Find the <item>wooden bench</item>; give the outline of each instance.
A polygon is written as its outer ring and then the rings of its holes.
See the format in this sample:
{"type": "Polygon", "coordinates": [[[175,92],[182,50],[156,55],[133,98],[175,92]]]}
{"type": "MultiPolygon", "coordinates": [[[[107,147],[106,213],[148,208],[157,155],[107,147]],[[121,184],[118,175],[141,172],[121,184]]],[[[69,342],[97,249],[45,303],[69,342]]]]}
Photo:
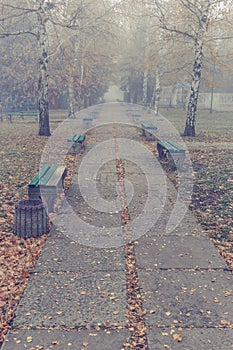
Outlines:
{"type": "Polygon", "coordinates": [[[99,113],[96,109],[95,111],[91,111],[90,114],[93,118],[96,118],[98,115],[99,113]]]}
{"type": "Polygon", "coordinates": [[[67,174],[67,170],[65,166],[55,164],[51,165],[47,164],[44,164],[39,171],[34,177],[28,186],[28,195],[30,199],[41,199],[46,201],[48,208],[49,213],[54,211],[54,204],[60,189],[64,188],[64,179],[67,174]]]}
{"type": "Polygon", "coordinates": [[[154,134],[157,129],[153,123],[151,123],[141,122],[142,131],[142,135],[145,136],[145,137],[147,141],[155,141],[155,136],[154,134]]]}
{"type": "Polygon", "coordinates": [[[83,120],[83,125],[84,129],[88,129],[88,128],[92,127],[92,125],[93,117],[91,116],[86,116],[88,117],[84,117],[83,120]]]}
{"type": "Polygon", "coordinates": [[[24,117],[29,117],[36,118],[38,121],[38,113],[39,115],[38,111],[31,110],[33,111],[26,111],[12,112],[13,117],[18,117],[22,119],[24,119],[24,117]]]}
{"type": "Polygon", "coordinates": [[[84,143],[86,136],[85,134],[72,134],[68,140],[67,141],[69,149],[71,154],[75,154],[79,153],[82,148],[85,147],[84,143]]]}
{"type": "Polygon", "coordinates": [[[172,169],[182,169],[183,164],[185,157],[185,149],[176,143],[172,141],[158,141],[157,144],[157,148],[160,160],[161,159],[167,158],[168,160],[169,168],[172,169]]]}
{"type": "Polygon", "coordinates": [[[135,123],[138,123],[140,118],[141,118],[141,114],[137,113],[132,113],[132,116],[135,123]]]}
{"type": "Polygon", "coordinates": [[[133,112],[133,109],[126,109],[126,113],[129,117],[133,112]]]}

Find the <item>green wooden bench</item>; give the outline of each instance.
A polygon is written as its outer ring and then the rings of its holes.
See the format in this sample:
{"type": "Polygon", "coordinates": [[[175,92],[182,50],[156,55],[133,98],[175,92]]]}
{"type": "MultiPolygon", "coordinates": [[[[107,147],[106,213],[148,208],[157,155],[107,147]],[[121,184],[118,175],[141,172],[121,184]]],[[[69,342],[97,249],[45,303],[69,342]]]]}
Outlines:
{"type": "Polygon", "coordinates": [[[93,117],[92,116],[87,116],[83,118],[83,126],[86,130],[87,129],[89,128],[93,126],[92,125],[93,117]]]}
{"type": "Polygon", "coordinates": [[[91,111],[90,114],[93,118],[96,118],[98,115],[99,113],[96,109],[95,111],[91,111]]]}
{"type": "Polygon", "coordinates": [[[86,136],[85,134],[75,134],[75,133],[71,135],[67,141],[69,149],[71,154],[75,154],[79,153],[81,149],[85,147],[84,143],[86,136]]]}
{"type": "Polygon", "coordinates": [[[183,164],[185,157],[185,149],[176,143],[172,141],[158,141],[157,144],[157,148],[160,160],[161,159],[167,158],[170,170],[171,169],[182,169],[183,164]]]}
{"type": "Polygon", "coordinates": [[[126,114],[129,116],[134,112],[133,109],[126,109],[126,114]]]}
{"type": "Polygon", "coordinates": [[[132,116],[135,123],[139,123],[139,119],[141,118],[141,114],[137,113],[132,113],[132,116]]]}
{"type": "Polygon", "coordinates": [[[29,117],[36,118],[37,121],[38,119],[38,113],[39,115],[38,111],[30,110],[32,111],[26,111],[12,112],[13,117],[18,117],[22,119],[24,119],[24,117],[29,117]]]}
{"type": "Polygon", "coordinates": [[[28,195],[30,199],[41,199],[46,201],[48,208],[48,212],[54,212],[54,207],[55,201],[59,192],[64,186],[64,179],[67,174],[67,170],[65,166],[63,166],[56,164],[51,165],[47,164],[44,164],[39,171],[28,185],[28,195]]]}
{"type": "Polygon", "coordinates": [[[147,141],[155,141],[155,136],[154,134],[157,129],[157,127],[152,123],[141,122],[142,131],[142,135],[145,136],[145,137],[147,141]]]}

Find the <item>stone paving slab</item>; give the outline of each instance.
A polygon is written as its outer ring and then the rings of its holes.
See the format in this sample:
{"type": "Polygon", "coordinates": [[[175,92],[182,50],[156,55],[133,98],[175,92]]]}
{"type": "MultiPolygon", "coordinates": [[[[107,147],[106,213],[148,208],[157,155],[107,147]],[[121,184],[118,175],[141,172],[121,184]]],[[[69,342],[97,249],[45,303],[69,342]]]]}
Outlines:
{"type": "Polygon", "coordinates": [[[102,183],[103,184],[109,183],[116,182],[118,178],[117,173],[115,157],[114,160],[101,159],[99,157],[98,159],[94,159],[86,157],[83,162],[78,163],[77,169],[77,173],[73,176],[72,180],[72,184],[74,184],[78,185],[80,180],[79,176],[82,176],[78,173],[80,173],[80,167],[85,167],[81,169],[83,171],[84,175],[84,179],[80,179],[88,181],[86,180],[98,181],[102,183]],[[85,168],[85,173],[84,171],[85,168]]]}
{"type": "Polygon", "coordinates": [[[95,271],[97,272],[59,273],[37,273],[32,277],[20,303],[13,323],[13,327],[57,327],[61,326],[68,327],[79,327],[89,325],[113,325],[117,324],[123,326],[127,323],[125,315],[127,310],[126,295],[126,285],[125,276],[123,271],[111,272],[105,272],[95,271]]]}
{"type": "Polygon", "coordinates": [[[233,329],[224,329],[202,328],[182,329],[184,330],[178,332],[176,328],[169,329],[165,328],[165,329],[152,328],[147,330],[147,335],[149,350],[198,350],[229,350],[233,348],[233,329]],[[178,334],[180,341],[176,340],[177,336],[178,334]]]}
{"type": "Polygon", "coordinates": [[[107,183],[104,186],[101,182],[100,184],[97,180],[94,187],[82,187],[81,189],[76,186],[78,185],[72,184],[70,188],[72,190],[71,191],[67,193],[66,198],[73,205],[77,204],[76,205],[77,207],[77,211],[82,212],[82,211],[89,212],[87,211],[93,212],[92,201],[96,201],[98,205],[98,199],[100,202],[102,198],[104,198],[110,201],[115,199],[119,196],[118,186],[117,182],[113,182],[107,183]],[[87,208],[83,210],[79,209],[82,208],[87,208]]]}
{"type": "MultiPolygon", "coordinates": [[[[96,210],[96,211],[92,208],[80,205],[78,211],[74,206],[73,202],[71,203],[70,201],[72,207],[75,214],[77,214],[80,220],[87,223],[89,226],[90,224],[90,230],[92,230],[92,225],[93,227],[93,233],[95,227],[104,228],[108,228],[117,227],[121,226],[121,218],[119,212],[113,211],[109,213],[101,212],[96,210]]],[[[77,234],[80,228],[78,227],[74,227],[74,229],[76,228],[77,234]]]]}
{"type": "Polygon", "coordinates": [[[124,329],[118,330],[107,330],[103,331],[89,330],[70,330],[68,331],[60,329],[62,330],[14,330],[10,331],[4,344],[1,350],[22,350],[26,349],[35,350],[103,350],[122,350],[124,344],[130,335],[129,331],[124,329]]]}
{"type": "Polygon", "coordinates": [[[182,327],[212,327],[219,326],[222,319],[233,324],[233,306],[232,273],[221,270],[219,271],[165,270],[154,270],[148,271],[138,270],[140,284],[142,288],[144,302],[143,306],[147,311],[145,318],[147,325],[162,326],[178,325],[182,327]]]}
{"type": "Polygon", "coordinates": [[[170,232],[166,232],[166,226],[169,220],[171,213],[169,213],[169,210],[166,214],[166,207],[164,211],[161,215],[159,219],[152,228],[149,233],[151,235],[161,235],[165,236],[176,235],[184,236],[191,235],[202,236],[206,236],[206,234],[202,229],[198,222],[196,220],[194,216],[189,212],[186,213],[183,218],[178,224],[178,225],[174,227],[174,230],[170,232]]]}
{"type": "MultiPolygon", "coordinates": [[[[121,216],[119,212],[120,207],[118,201],[116,202],[118,195],[115,187],[113,191],[102,196],[99,190],[94,197],[93,194],[88,198],[89,204],[85,201],[78,189],[74,192],[69,192],[66,196],[67,201],[74,214],[79,215],[80,219],[85,221],[92,225],[100,226],[104,226],[115,227],[121,225],[121,216]]],[[[88,196],[88,190],[85,190],[85,196],[88,196]]],[[[101,192],[103,193],[104,189],[102,187],[101,192]]],[[[59,212],[62,213],[62,208],[59,212]]]]}
{"type": "MultiPolygon", "coordinates": [[[[110,148],[108,144],[104,145],[101,142],[100,145],[101,147],[94,149],[95,148],[89,149],[93,152],[89,154],[87,151],[83,153],[83,157],[82,159],[77,166],[77,171],[79,171],[80,166],[84,166],[84,164],[86,168],[89,167],[89,169],[93,169],[96,171],[101,168],[104,164],[108,163],[111,159],[116,159],[114,158],[115,152],[115,147],[111,146],[112,151],[110,155],[110,151],[109,153],[110,148]],[[102,155],[100,153],[101,151],[102,155]],[[108,154],[108,159],[107,157],[108,154]]],[[[96,146],[96,143],[93,145],[96,146]]]]}
{"type": "Polygon", "coordinates": [[[204,236],[206,235],[197,221],[193,214],[189,210],[185,213],[182,212],[177,224],[175,224],[173,231],[166,231],[166,227],[168,222],[171,217],[173,206],[167,197],[164,205],[162,199],[155,196],[156,200],[151,201],[150,203],[149,209],[145,210],[145,204],[147,199],[146,195],[140,194],[142,195],[134,195],[133,201],[128,205],[129,209],[131,220],[137,220],[138,216],[140,219],[138,224],[143,226],[144,224],[142,220],[146,215],[150,218],[150,222],[152,223],[147,231],[149,236],[153,236],[164,235],[162,236],[178,235],[182,236],[187,235],[191,235],[204,236]]]}
{"type": "MultiPolygon", "coordinates": [[[[146,148],[146,146],[144,146],[145,148],[143,149],[147,152],[144,152],[143,157],[139,154],[134,154],[132,158],[133,159],[123,159],[123,162],[126,174],[128,173],[134,176],[151,174],[152,175],[158,175],[162,174],[165,178],[167,176],[166,175],[163,168],[158,160],[153,153],[146,148]],[[141,166],[141,164],[145,166],[144,169],[141,166]]],[[[141,141],[139,140],[137,139],[137,141],[141,141]]]]}
{"type": "Polygon", "coordinates": [[[63,235],[60,238],[55,236],[49,237],[46,242],[41,255],[37,263],[35,270],[37,272],[47,271],[56,272],[60,271],[67,272],[79,272],[80,270],[97,271],[125,270],[125,260],[123,248],[113,249],[115,248],[107,249],[96,249],[92,247],[83,246],[63,235]]]}
{"type": "MultiPolygon", "coordinates": [[[[104,213],[96,211],[79,213],[74,211],[76,207],[66,206],[61,209],[55,220],[54,226],[55,225],[59,234],[67,237],[72,240],[77,242],[83,246],[99,248],[111,248],[120,247],[124,245],[123,229],[120,214],[117,215],[113,213],[104,213]]],[[[52,230],[50,234],[52,236],[57,236],[57,232],[52,230]]]]}
{"type": "Polygon", "coordinates": [[[139,268],[154,268],[156,267],[166,269],[176,268],[178,269],[182,268],[185,269],[198,268],[196,267],[207,269],[219,269],[228,268],[225,262],[221,257],[218,251],[210,241],[208,237],[200,236],[179,236],[175,235],[169,236],[151,236],[145,235],[141,238],[140,238],[135,246],[136,261],[139,268]]]}

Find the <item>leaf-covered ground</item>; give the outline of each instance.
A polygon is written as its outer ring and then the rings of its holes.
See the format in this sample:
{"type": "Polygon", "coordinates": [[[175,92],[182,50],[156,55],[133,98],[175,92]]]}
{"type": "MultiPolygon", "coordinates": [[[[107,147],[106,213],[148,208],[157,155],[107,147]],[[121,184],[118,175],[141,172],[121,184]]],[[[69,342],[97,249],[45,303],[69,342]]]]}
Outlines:
{"type": "Polygon", "coordinates": [[[233,268],[233,223],[232,219],[233,215],[233,149],[214,149],[194,151],[191,154],[194,172],[195,172],[195,183],[191,208],[195,213],[203,228],[218,247],[222,255],[227,261],[230,267],[233,268]]]}
{"type": "MultiPolygon", "coordinates": [[[[38,171],[42,152],[48,138],[37,136],[37,125],[34,123],[18,123],[14,122],[13,124],[0,123],[0,153],[1,157],[0,168],[0,199],[1,203],[0,214],[0,225],[1,229],[0,236],[0,317],[0,344],[9,328],[15,309],[26,286],[45,241],[46,235],[39,238],[33,238],[25,240],[13,235],[14,217],[15,205],[19,200],[27,198],[27,186],[34,174],[38,171]]],[[[66,163],[68,170],[68,175],[66,179],[65,186],[67,187],[71,177],[71,174],[77,160],[77,156],[67,156],[66,163]]],[[[57,127],[55,123],[52,127],[57,127]]]]}
{"type": "Polygon", "coordinates": [[[14,205],[21,199],[26,198],[27,190],[27,185],[30,181],[31,175],[37,171],[40,159],[40,155],[47,140],[47,137],[40,137],[36,136],[36,128],[34,124],[14,124],[1,123],[0,128],[0,150],[1,157],[0,168],[0,199],[1,203],[0,220],[1,227],[0,244],[0,263],[1,267],[0,272],[1,277],[0,294],[0,306],[1,310],[0,319],[0,329],[1,333],[0,340],[1,342],[8,329],[16,307],[27,283],[30,274],[38,257],[45,238],[36,239],[22,240],[12,234],[14,222],[14,205]]]}
{"type": "MultiPolygon", "coordinates": [[[[0,289],[0,343],[9,328],[16,307],[19,301],[45,241],[45,236],[38,239],[23,240],[13,235],[14,213],[14,206],[21,199],[27,197],[27,185],[38,169],[43,148],[47,141],[47,137],[37,137],[37,125],[32,123],[15,123],[11,124],[0,123],[0,153],[1,157],[0,168],[0,198],[1,202],[0,217],[1,230],[0,237],[0,278],[1,282],[0,289]]],[[[224,140],[227,144],[231,144],[230,134],[212,133],[203,131],[195,139],[187,140],[190,145],[194,143],[198,145],[197,149],[190,150],[195,176],[195,183],[191,208],[207,233],[214,242],[229,265],[233,268],[233,226],[232,222],[233,202],[233,147],[219,146],[224,140]],[[218,143],[218,148],[216,145],[212,147],[212,143],[218,143]]],[[[66,184],[67,187],[77,158],[67,157],[67,163],[69,174],[66,184]]],[[[176,178],[174,172],[169,175],[175,183],[176,178]]]]}

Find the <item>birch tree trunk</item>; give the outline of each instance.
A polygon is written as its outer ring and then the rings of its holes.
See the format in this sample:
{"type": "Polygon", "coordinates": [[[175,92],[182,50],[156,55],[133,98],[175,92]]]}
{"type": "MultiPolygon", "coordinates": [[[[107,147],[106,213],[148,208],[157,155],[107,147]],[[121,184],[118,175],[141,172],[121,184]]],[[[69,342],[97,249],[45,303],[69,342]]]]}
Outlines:
{"type": "Polygon", "coordinates": [[[202,40],[197,40],[195,45],[196,47],[195,54],[195,58],[193,68],[193,74],[191,86],[191,90],[188,105],[188,110],[186,119],[186,123],[184,132],[184,136],[195,136],[195,127],[196,117],[198,98],[201,78],[201,74],[203,58],[203,44],[202,40]]]}
{"type": "Polygon", "coordinates": [[[143,105],[146,106],[147,104],[147,99],[148,83],[148,69],[146,69],[144,73],[143,80],[143,105]]]}
{"type": "Polygon", "coordinates": [[[39,3],[39,7],[37,12],[38,24],[38,37],[39,55],[39,71],[38,92],[39,122],[39,136],[50,136],[49,115],[48,89],[48,64],[47,33],[46,26],[47,18],[45,8],[45,0],[41,0],[37,2],[39,3]]]}
{"type": "Polygon", "coordinates": [[[74,35],[72,39],[72,46],[74,51],[75,57],[73,61],[73,65],[70,66],[69,73],[69,84],[68,88],[69,104],[69,110],[68,117],[71,118],[75,118],[75,110],[76,108],[81,109],[81,101],[80,90],[78,87],[82,86],[84,75],[84,70],[83,59],[82,54],[83,56],[81,41],[81,36],[79,37],[78,35],[74,35]],[[79,80],[78,82],[76,77],[74,76],[77,75],[77,70],[79,73],[79,80]]]}
{"type": "Polygon", "coordinates": [[[158,69],[156,69],[155,72],[155,84],[154,88],[153,95],[151,103],[151,109],[154,110],[155,115],[159,114],[158,113],[158,106],[160,98],[160,90],[161,92],[160,79],[158,69]]]}
{"type": "Polygon", "coordinates": [[[3,122],[3,109],[1,103],[0,104],[0,122],[3,122]]]}
{"type": "Polygon", "coordinates": [[[195,136],[195,127],[197,107],[199,91],[200,86],[201,76],[203,61],[203,51],[204,35],[207,29],[209,18],[209,13],[211,4],[211,0],[205,0],[203,6],[201,14],[199,21],[199,31],[198,31],[194,41],[195,55],[193,67],[193,73],[192,78],[191,89],[188,106],[188,110],[186,119],[186,123],[184,132],[183,136],[195,136]]]}
{"type": "Polygon", "coordinates": [[[69,99],[68,97],[69,103],[69,110],[68,117],[71,118],[75,118],[74,104],[75,100],[74,93],[74,81],[73,76],[70,76],[68,90],[68,95],[69,99]]]}

